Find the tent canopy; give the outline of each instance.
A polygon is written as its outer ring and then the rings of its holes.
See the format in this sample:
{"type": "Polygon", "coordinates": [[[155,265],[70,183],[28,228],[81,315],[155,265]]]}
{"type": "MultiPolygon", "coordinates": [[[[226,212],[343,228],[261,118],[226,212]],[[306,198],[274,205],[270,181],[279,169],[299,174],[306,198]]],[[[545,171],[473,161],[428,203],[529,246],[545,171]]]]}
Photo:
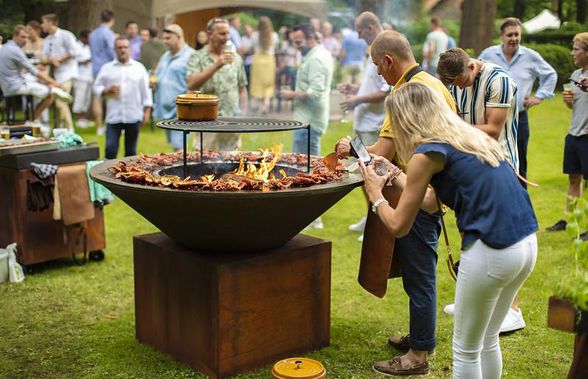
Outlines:
{"type": "Polygon", "coordinates": [[[241,1],[229,0],[154,0],[153,5],[153,17],[161,17],[189,12],[216,8],[231,7],[255,7],[278,10],[279,11],[288,12],[308,17],[316,17],[320,19],[326,19],[328,9],[326,0],[245,0],[241,1]]]}
{"type": "Polygon", "coordinates": [[[527,33],[535,33],[547,29],[559,29],[561,22],[559,18],[550,11],[546,9],[539,14],[533,18],[523,23],[523,27],[527,33]]]}

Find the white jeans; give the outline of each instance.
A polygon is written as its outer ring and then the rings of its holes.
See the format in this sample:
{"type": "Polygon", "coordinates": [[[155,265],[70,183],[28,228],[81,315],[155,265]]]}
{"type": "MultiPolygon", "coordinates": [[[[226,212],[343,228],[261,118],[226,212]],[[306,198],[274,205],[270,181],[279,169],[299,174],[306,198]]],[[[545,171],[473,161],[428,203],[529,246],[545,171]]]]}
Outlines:
{"type": "Polygon", "coordinates": [[[469,379],[493,379],[502,377],[502,358],[499,343],[499,331],[502,323],[516,294],[534,268],[537,256],[537,239],[534,233],[508,248],[498,250],[490,248],[479,239],[470,248],[462,252],[461,257],[455,295],[453,346],[453,377],[469,379]]]}

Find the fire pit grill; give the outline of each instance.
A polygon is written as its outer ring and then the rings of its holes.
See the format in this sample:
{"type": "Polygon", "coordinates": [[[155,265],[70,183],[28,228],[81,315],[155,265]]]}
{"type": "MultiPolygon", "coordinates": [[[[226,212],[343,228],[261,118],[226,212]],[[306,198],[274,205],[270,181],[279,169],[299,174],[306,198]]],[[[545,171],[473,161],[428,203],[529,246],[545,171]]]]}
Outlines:
{"type": "Polygon", "coordinates": [[[203,134],[207,132],[220,133],[242,133],[275,132],[302,129],[307,128],[307,172],[310,172],[310,125],[305,125],[299,122],[273,119],[257,118],[225,117],[220,117],[213,121],[191,121],[175,119],[161,121],[156,124],[159,128],[170,130],[179,131],[183,132],[183,160],[184,176],[187,176],[187,137],[189,133],[194,132],[200,133],[200,152],[203,152],[203,134]]]}
{"type": "MultiPolygon", "coordinates": [[[[317,218],[353,189],[363,183],[362,177],[356,172],[347,173],[340,180],[301,188],[291,188],[269,192],[253,191],[220,192],[216,191],[191,191],[128,183],[116,178],[111,168],[120,161],[111,159],[91,168],[90,177],[108,188],[172,239],[183,246],[200,251],[227,253],[261,251],[282,246],[296,235],[313,220],[317,218]]],[[[196,122],[173,120],[159,122],[157,126],[165,129],[183,131],[184,138],[183,166],[175,165],[160,168],[160,174],[178,174],[183,168],[184,178],[188,172],[194,175],[202,169],[199,165],[209,165],[208,169],[215,170],[223,166],[222,162],[203,162],[201,153],[199,162],[191,162],[188,168],[186,147],[187,133],[196,132],[202,134],[206,132],[239,132],[243,133],[280,131],[306,128],[310,132],[309,127],[298,122],[247,118],[220,118],[216,121],[196,122]]],[[[310,143],[309,139],[306,167],[302,166],[297,170],[310,172],[310,143]]],[[[295,172],[298,168],[283,166],[283,170],[295,172]]],[[[122,161],[129,162],[138,157],[126,157],[122,161]]]]}

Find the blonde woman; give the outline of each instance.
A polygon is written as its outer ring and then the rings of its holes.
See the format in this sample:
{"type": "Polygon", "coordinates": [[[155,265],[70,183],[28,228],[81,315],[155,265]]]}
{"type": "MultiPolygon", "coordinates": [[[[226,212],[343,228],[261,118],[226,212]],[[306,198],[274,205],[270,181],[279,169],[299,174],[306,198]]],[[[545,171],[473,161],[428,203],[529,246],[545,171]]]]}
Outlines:
{"type": "Polygon", "coordinates": [[[258,107],[261,101],[261,111],[264,115],[269,111],[270,99],[274,96],[275,90],[276,64],[275,59],[275,48],[278,43],[278,36],[273,27],[271,20],[265,16],[261,16],[259,22],[257,31],[252,34],[252,42],[254,49],[254,54],[251,69],[250,95],[255,99],[258,107]]]}
{"type": "Polygon", "coordinates": [[[531,272],[536,262],[537,248],[536,232],[538,224],[527,192],[523,189],[499,144],[480,130],[472,128],[451,111],[440,97],[423,84],[408,82],[387,99],[388,112],[393,116],[393,124],[398,126],[396,144],[399,157],[407,163],[406,176],[393,174],[397,172],[388,161],[380,157],[374,158],[377,164],[361,167],[367,193],[375,211],[393,235],[400,237],[407,234],[423,201],[428,185],[432,185],[441,201],[454,210],[459,230],[463,234],[462,251],[456,288],[453,342],[453,378],[499,378],[502,370],[502,359],[498,340],[499,330],[515,295],[531,272]],[[382,197],[382,187],[390,183],[404,188],[398,206],[393,210],[382,197]],[[388,174],[379,177],[373,169],[382,163],[391,168],[388,174]]]}

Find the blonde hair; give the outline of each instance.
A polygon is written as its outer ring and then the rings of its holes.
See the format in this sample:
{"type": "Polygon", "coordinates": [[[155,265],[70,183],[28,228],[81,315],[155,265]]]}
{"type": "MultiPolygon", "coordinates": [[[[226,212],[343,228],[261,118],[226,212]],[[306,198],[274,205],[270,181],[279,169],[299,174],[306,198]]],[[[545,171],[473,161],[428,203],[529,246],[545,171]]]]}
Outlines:
{"type": "Polygon", "coordinates": [[[430,142],[445,143],[464,153],[471,154],[493,167],[497,167],[502,160],[506,160],[506,156],[498,142],[480,130],[466,123],[448,107],[441,97],[426,85],[416,82],[410,82],[403,85],[392,93],[388,98],[386,103],[388,112],[392,115],[393,124],[397,127],[398,137],[395,141],[399,159],[407,163],[417,146],[430,142]]]}
{"type": "Polygon", "coordinates": [[[259,34],[259,40],[262,51],[268,51],[272,47],[273,39],[273,34],[274,30],[272,22],[267,16],[261,16],[259,20],[258,28],[259,34]]]}
{"type": "Polygon", "coordinates": [[[574,36],[573,41],[574,42],[580,44],[580,45],[583,50],[588,52],[588,32],[582,32],[584,33],[579,33],[574,36]]]}

